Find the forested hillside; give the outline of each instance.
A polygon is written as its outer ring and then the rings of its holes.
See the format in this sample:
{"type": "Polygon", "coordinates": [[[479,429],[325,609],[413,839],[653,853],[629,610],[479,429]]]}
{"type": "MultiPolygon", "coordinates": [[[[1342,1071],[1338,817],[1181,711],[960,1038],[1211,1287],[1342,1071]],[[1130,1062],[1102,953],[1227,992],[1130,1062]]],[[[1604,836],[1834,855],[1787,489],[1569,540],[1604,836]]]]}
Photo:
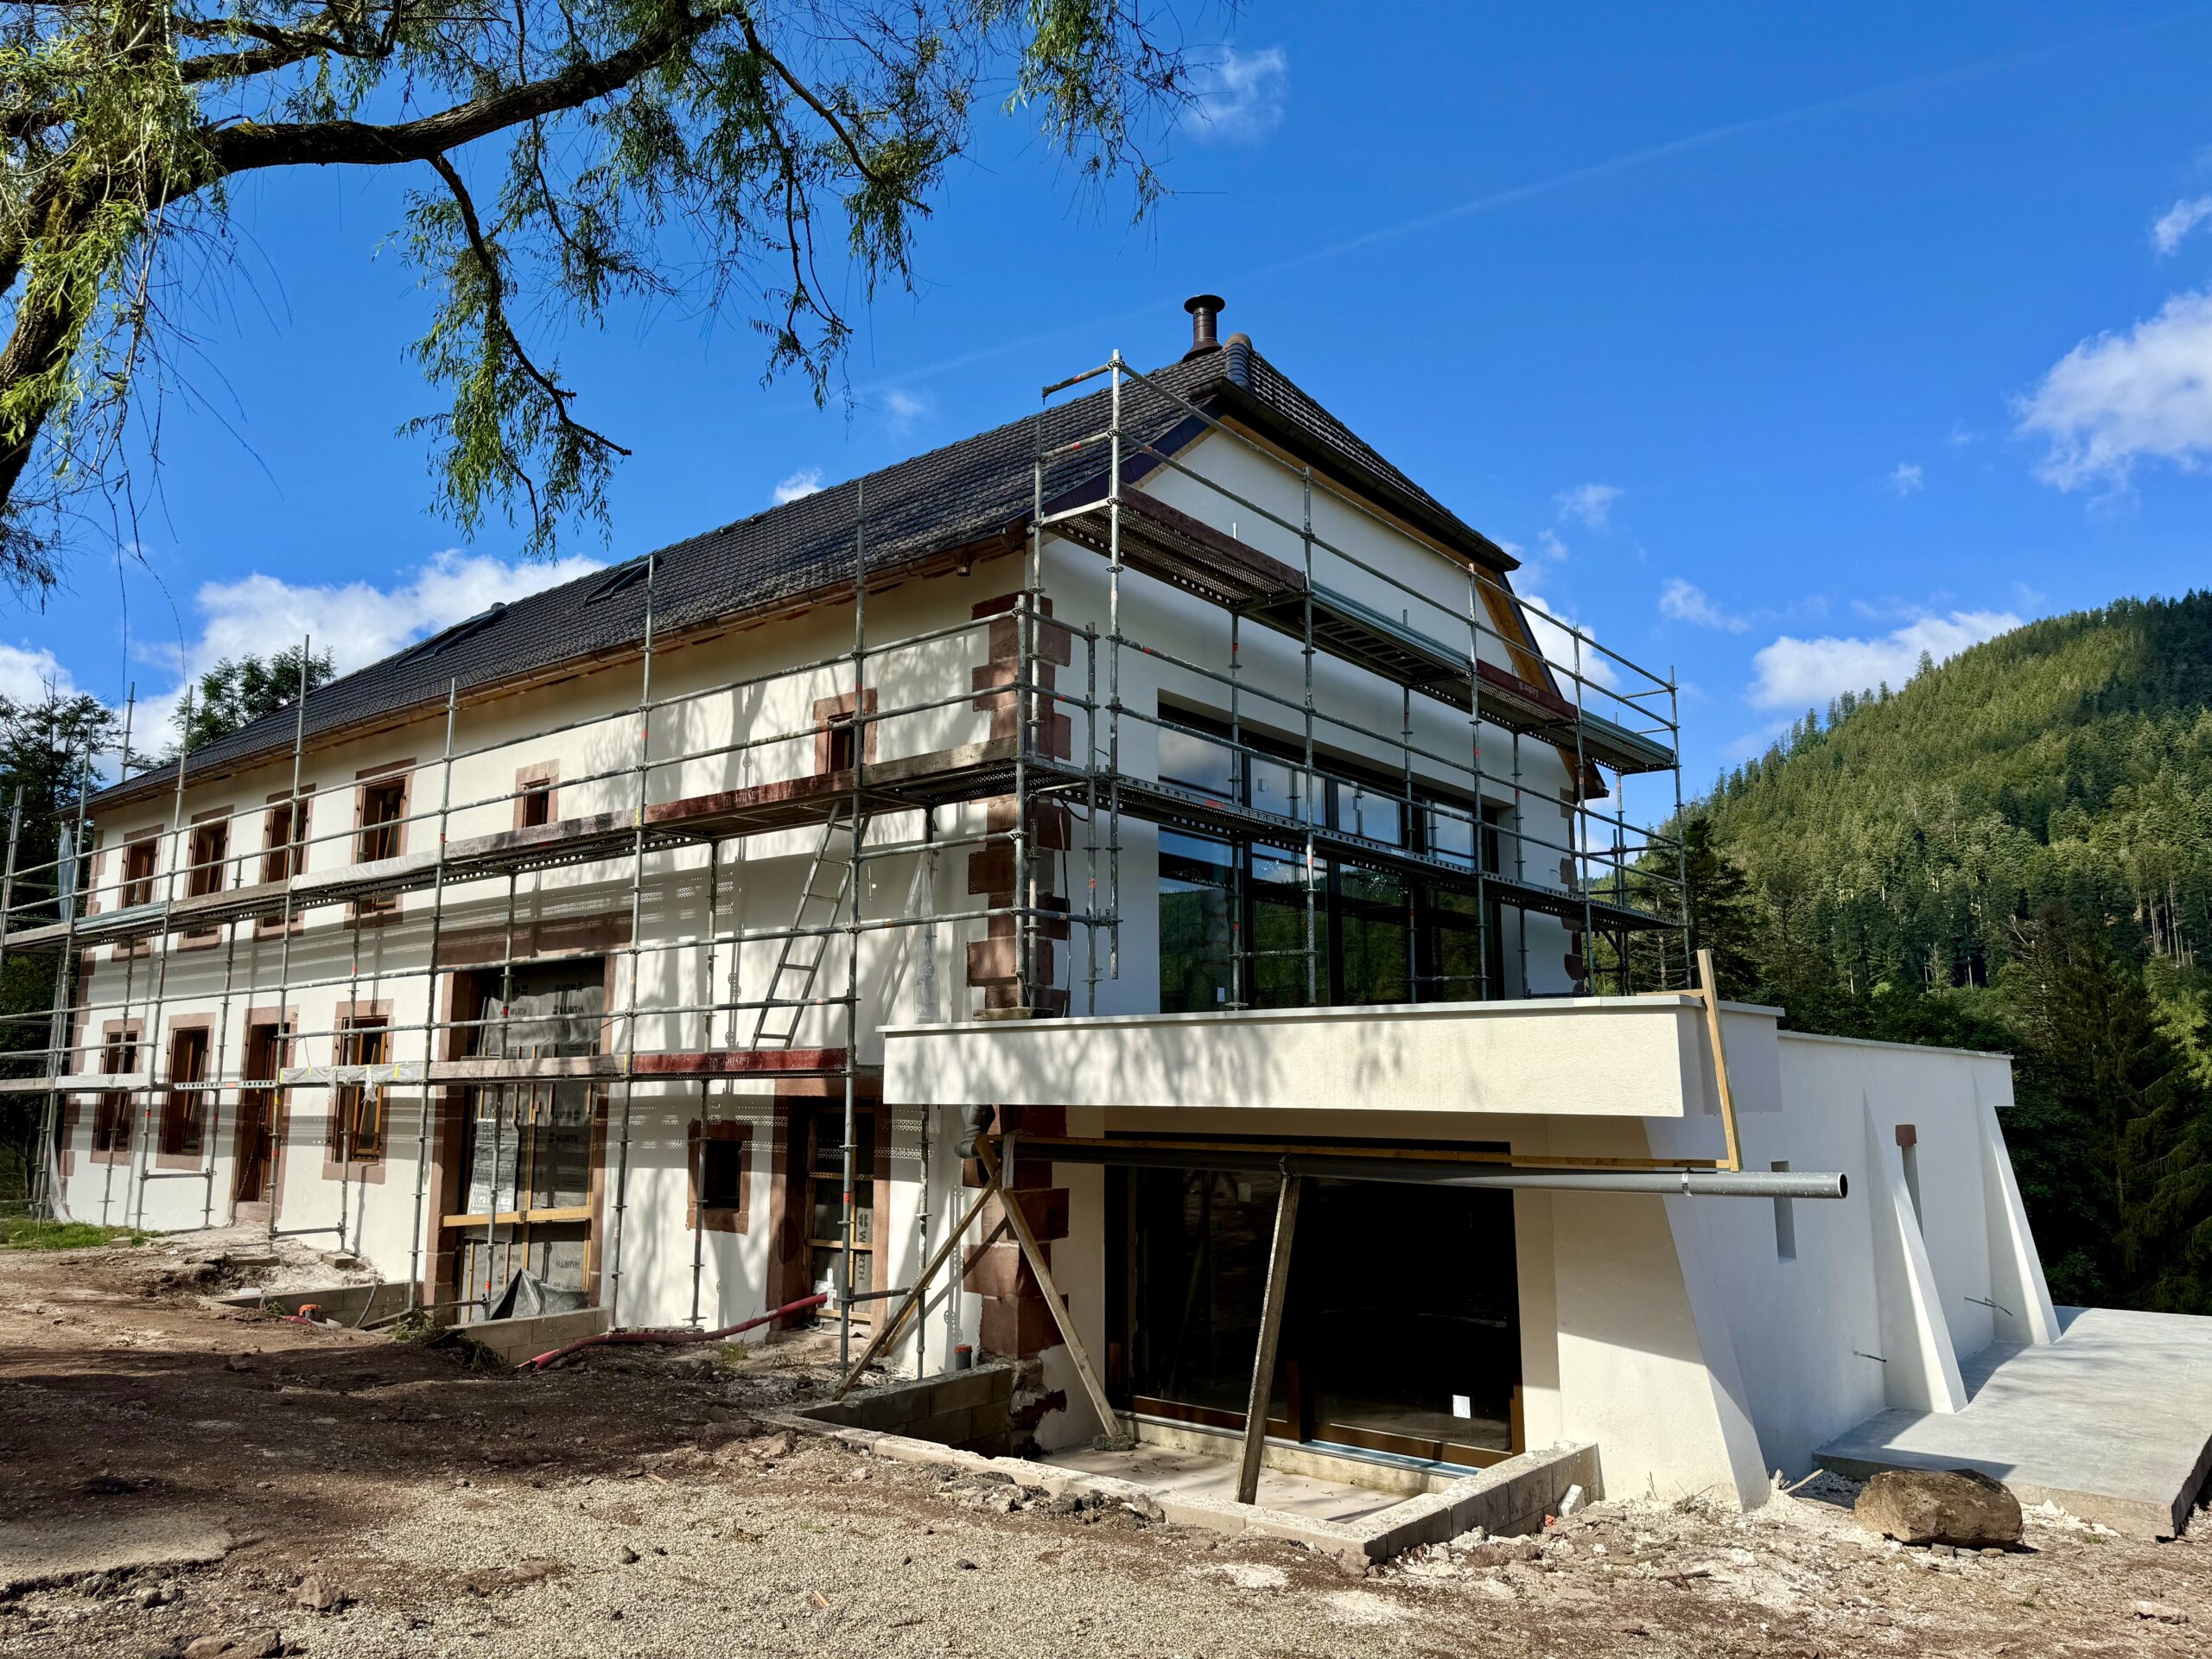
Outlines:
{"type": "Polygon", "coordinates": [[[2212,1312],[2212,974],[2198,955],[2212,940],[2212,593],[2135,601],[2034,623],[1918,673],[1903,688],[1876,687],[1807,715],[1764,757],[1722,778],[1689,817],[1695,927],[1721,958],[1724,988],[1779,1002],[1800,1028],[2008,1049],[2016,1054],[2018,1103],[2007,1129],[2058,1297],[2212,1312]]]}

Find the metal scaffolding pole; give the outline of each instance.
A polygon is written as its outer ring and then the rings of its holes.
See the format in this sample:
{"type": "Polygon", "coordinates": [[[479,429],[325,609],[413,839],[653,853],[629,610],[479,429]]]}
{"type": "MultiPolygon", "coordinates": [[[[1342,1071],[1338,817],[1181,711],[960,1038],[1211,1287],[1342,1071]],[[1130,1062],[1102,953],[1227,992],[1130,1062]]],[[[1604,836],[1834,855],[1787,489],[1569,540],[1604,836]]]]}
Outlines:
{"type": "Polygon", "coordinates": [[[445,715],[435,875],[433,880],[423,1029],[423,1074],[418,1112],[413,1220],[410,1230],[408,1311],[414,1311],[421,1299],[430,1127],[435,1096],[429,1077],[435,1056],[439,988],[438,957],[442,939],[444,881],[451,804],[453,760],[458,696],[457,680],[449,679],[445,715]]]}
{"type": "MultiPolygon", "coordinates": [[[[706,1202],[706,1160],[712,1128],[710,1082],[702,1077],[699,1083],[698,1143],[691,1173],[693,1241],[691,1309],[688,1323],[696,1328],[702,1324],[702,1289],[706,1202]]],[[[702,1015],[703,1048],[711,1046],[718,917],[720,840],[708,842],[708,880],[703,982],[709,1005],[702,1015]]],[[[717,1312],[721,1305],[718,1274],[717,1312]]]]}
{"type": "MultiPolygon", "coordinates": [[[[178,759],[166,861],[157,842],[154,878],[162,882],[162,925],[155,931],[149,950],[158,944],[157,961],[147,1020],[149,1084],[166,1075],[173,1086],[175,1081],[163,1060],[165,1047],[161,1039],[162,1015],[169,961],[174,950],[174,936],[168,925],[175,901],[187,772],[188,768],[194,688],[188,684],[182,708],[182,738],[178,759]]],[[[149,1144],[137,1157],[134,1173],[138,1226],[144,1227],[146,1199],[145,1184],[153,1154],[153,1118],[158,1090],[150,1086],[146,1096],[145,1122],[149,1144]]]]}
{"type": "Polygon", "coordinates": [[[294,932],[305,926],[304,912],[296,916],[295,889],[308,859],[308,804],[302,796],[306,709],[311,684],[312,635],[303,632],[301,647],[299,692],[296,699],[290,779],[286,801],[287,843],[282,853],[285,898],[279,920],[279,953],[274,1068],[276,1086],[270,1096],[271,1147],[270,1155],[268,1236],[272,1239],[278,1236],[277,1220],[289,1156],[290,1135],[289,1095],[283,1077],[294,1056],[290,976],[294,932]]]}
{"type": "MultiPolygon", "coordinates": [[[[849,1363],[857,1220],[855,1153],[858,967],[861,942],[861,902],[866,823],[861,809],[868,727],[866,706],[866,604],[868,589],[865,481],[855,482],[855,575],[851,787],[849,829],[850,838],[849,875],[847,885],[849,930],[846,942],[846,988],[843,1008],[842,1203],[843,1248],[840,1253],[839,1338],[841,1363],[849,1363]]],[[[888,1135],[888,1123],[878,1121],[878,1135],[888,1135]]],[[[793,1030],[803,1014],[793,1014],[793,1030]]]]}
{"type": "Polygon", "coordinates": [[[621,1109],[615,1192],[609,1249],[608,1328],[619,1328],[622,1249],[626,1225],[626,1193],[633,1098],[639,961],[639,940],[643,923],[643,899],[651,767],[652,683],[658,576],[658,552],[647,555],[640,695],[638,709],[638,753],[625,1011],[621,1109]]]}
{"type": "MultiPolygon", "coordinates": [[[[76,875],[83,855],[86,812],[91,791],[92,741],[88,735],[79,767],[77,817],[68,834],[67,856],[56,858],[56,906],[65,912],[65,942],[54,969],[55,983],[46,1058],[46,1077],[49,1085],[43,1096],[40,1165],[35,1175],[33,1211],[58,1220],[66,1217],[67,1197],[60,1189],[60,1091],[54,1085],[66,1065],[73,982],[79,963],[74,943],[76,920],[82,906],[76,893],[76,875]]],[[[127,701],[124,754],[127,757],[130,702],[127,701]]],[[[110,1163],[103,1188],[111,1190],[112,1166],[110,1163]]],[[[103,1224],[105,1220],[107,1190],[103,1192],[103,1224]]]]}

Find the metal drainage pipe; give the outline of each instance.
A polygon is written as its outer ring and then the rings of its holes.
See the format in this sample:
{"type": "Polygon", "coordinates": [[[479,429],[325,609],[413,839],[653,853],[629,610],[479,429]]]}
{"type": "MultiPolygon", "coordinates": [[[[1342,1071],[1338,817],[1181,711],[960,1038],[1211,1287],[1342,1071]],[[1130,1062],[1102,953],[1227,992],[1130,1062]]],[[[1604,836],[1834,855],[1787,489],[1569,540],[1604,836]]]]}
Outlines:
{"type": "Polygon", "coordinates": [[[1207,1170],[1258,1174],[1285,1174],[1433,1186],[1572,1191],[1677,1196],[1840,1199],[1847,1196],[1847,1177],[1840,1172],[1557,1168],[1267,1150],[1180,1149],[1156,1147],[1120,1147],[1109,1141],[1075,1144],[1027,1141],[1033,1155],[1062,1163],[1207,1170]]]}

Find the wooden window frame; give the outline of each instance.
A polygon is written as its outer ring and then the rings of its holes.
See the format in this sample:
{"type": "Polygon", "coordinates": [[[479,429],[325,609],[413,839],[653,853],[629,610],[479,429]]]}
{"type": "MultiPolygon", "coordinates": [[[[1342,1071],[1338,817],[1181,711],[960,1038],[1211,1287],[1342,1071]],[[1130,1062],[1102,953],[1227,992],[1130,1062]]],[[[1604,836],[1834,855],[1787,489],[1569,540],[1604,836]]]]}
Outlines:
{"type": "Polygon", "coordinates": [[[232,811],[226,807],[196,815],[188,830],[186,842],[188,852],[186,896],[200,898],[226,890],[225,874],[231,861],[230,833],[232,811]],[[206,838],[213,837],[212,855],[207,852],[206,838]]]}
{"type": "MultiPolygon", "coordinates": [[[[403,856],[407,849],[409,822],[412,812],[412,786],[417,763],[410,758],[363,769],[357,773],[354,797],[353,853],[356,864],[403,856]],[[366,815],[372,795],[396,787],[398,792],[396,813],[391,817],[371,822],[366,815]],[[390,848],[372,852],[369,838],[372,834],[390,836],[390,848]]],[[[368,922],[397,918],[403,913],[398,894],[359,900],[349,906],[349,921],[368,922]]]]}
{"type": "MultiPolygon", "coordinates": [[[[389,1152],[389,1119],[388,1085],[341,1084],[333,1082],[328,1090],[329,1106],[323,1152],[323,1175],[326,1179],[349,1179],[381,1185],[389,1152]],[[346,1142],[341,1130],[352,1105],[365,1096],[372,1088],[383,1090],[377,1101],[378,1148],[365,1155],[355,1146],[342,1160],[340,1154],[346,1142]],[[359,1090],[349,1103],[348,1090],[359,1090]]],[[[392,1003],[385,1001],[341,1006],[336,1012],[332,1052],[334,1065],[383,1064],[391,1059],[391,1043],[395,1033],[392,1003]],[[358,1037],[373,1029],[382,1033],[385,1052],[379,1061],[359,1059],[358,1037]]]]}
{"type": "Polygon", "coordinates": [[[512,828],[517,830],[547,826],[557,819],[559,769],[556,762],[544,762],[517,769],[512,828]],[[542,800],[544,816],[535,823],[530,821],[532,804],[542,800]]]}
{"type": "Polygon", "coordinates": [[[154,888],[160,877],[160,843],[164,832],[159,826],[128,836],[120,842],[122,854],[118,867],[118,909],[126,909],[154,902],[154,888]],[[136,857],[143,849],[148,855],[147,868],[143,875],[132,874],[136,857]]]}
{"type": "MultiPolygon", "coordinates": [[[[165,832],[162,826],[156,825],[122,835],[114,844],[118,854],[116,868],[117,880],[110,898],[114,909],[130,908],[133,887],[143,887],[146,895],[142,902],[151,903],[154,885],[160,878],[160,842],[165,832]],[[141,847],[149,848],[153,869],[143,878],[133,878],[130,874],[134,855],[141,847]]],[[[111,959],[118,962],[151,956],[153,940],[149,937],[118,943],[111,948],[111,959]]]]}
{"type": "MultiPolygon", "coordinates": [[[[90,1151],[91,1160],[97,1164],[127,1164],[131,1157],[137,1112],[133,1095],[124,1090],[108,1090],[96,1096],[90,1151]],[[102,1146],[103,1128],[108,1129],[107,1146],[102,1146]],[[118,1137],[111,1132],[118,1122],[122,1132],[118,1137]]],[[[104,1023],[101,1033],[98,1070],[105,1076],[127,1076],[137,1071],[138,1051],[143,1046],[143,1023],[137,1020],[112,1020],[104,1023]],[[110,1065],[112,1049],[126,1043],[130,1050],[130,1064],[119,1068],[110,1065]]]]}
{"type": "MultiPolygon", "coordinates": [[[[313,817],[314,785],[302,780],[296,798],[289,789],[271,792],[264,801],[258,874],[261,885],[276,885],[305,870],[308,849],[307,844],[313,817]],[[277,814],[296,810],[296,818],[289,843],[278,842],[277,814]]],[[[286,930],[285,918],[281,914],[256,919],[256,937],[280,937],[286,930]]],[[[304,911],[296,911],[290,919],[290,931],[296,935],[304,928],[304,911]]]]}
{"type": "Polygon", "coordinates": [[[247,1007],[240,1042],[238,1067],[241,1085],[247,1082],[256,1031],[265,1027],[277,1028],[275,1086],[265,1090],[240,1089],[240,1105],[232,1120],[232,1143],[233,1191],[244,1145],[245,1126],[244,1103],[246,1096],[265,1092],[269,1096],[268,1148],[264,1190],[271,1225],[281,1213],[284,1157],[288,1148],[289,1091],[280,1082],[283,1071],[295,1063],[300,1015],[297,1007],[269,1005],[247,1007]]]}
{"type": "Polygon", "coordinates": [[[752,1124],[742,1122],[719,1122],[703,1125],[695,1118],[688,1128],[686,1146],[689,1197],[686,1226],[690,1229],[742,1235],[750,1231],[750,1200],[753,1171],[752,1150],[752,1124]],[[703,1149],[709,1145],[735,1145],[738,1149],[737,1203],[702,1206],[703,1149]]]}
{"type": "MultiPolygon", "coordinates": [[[[232,809],[225,807],[195,815],[185,833],[182,843],[186,855],[184,862],[185,897],[198,898],[226,891],[226,875],[232,862],[231,834],[232,809]],[[203,837],[212,835],[218,839],[213,857],[203,858],[203,837]]],[[[180,950],[210,949],[220,942],[221,928],[211,926],[185,932],[178,938],[180,950]]]]}
{"type": "Polygon", "coordinates": [[[210,1092],[203,1088],[177,1089],[176,1056],[182,1039],[195,1034],[203,1039],[202,1076],[186,1080],[197,1085],[215,1080],[211,1074],[216,1060],[215,1020],[212,1014],[176,1017],[169,1022],[162,1055],[164,1087],[161,1113],[156,1126],[155,1168],[200,1170],[208,1155],[207,1105],[210,1092]],[[194,1121],[200,1145],[189,1152],[173,1149],[182,1138],[178,1128],[184,1121],[194,1121]]]}
{"type": "MultiPolygon", "coordinates": [[[[855,717],[855,695],[850,692],[836,696],[816,700],[811,706],[815,725],[815,772],[819,777],[853,768],[855,752],[863,765],[875,762],[880,721],[857,721],[855,717]],[[854,741],[855,729],[860,734],[858,744],[854,741]]],[[[873,715],[878,709],[878,695],[875,688],[865,688],[859,706],[863,713],[873,715]]]]}

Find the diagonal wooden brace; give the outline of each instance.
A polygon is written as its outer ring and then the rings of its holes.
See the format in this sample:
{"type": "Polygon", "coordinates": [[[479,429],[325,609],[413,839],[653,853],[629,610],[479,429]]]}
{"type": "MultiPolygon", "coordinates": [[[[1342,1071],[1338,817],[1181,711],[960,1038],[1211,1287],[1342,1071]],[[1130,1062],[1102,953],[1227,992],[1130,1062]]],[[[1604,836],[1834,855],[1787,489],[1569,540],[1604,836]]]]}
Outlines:
{"type": "Polygon", "coordinates": [[[958,1222],[941,1242],[891,1318],[885,1322],[832,1392],[831,1401],[842,1400],[877,1355],[890,1344],[910,1314],[918,1306],[947,1256],[954,1250],[992,1196],[1001,1192],[996,1170],[993,1167],[990,1177],[958,1222]]]}
{"type": "Polygon", "coordinates": [[[1263,1304],[1240,1458],[1236,1500],[1242,1504],[1255,1504],[1262,1462],[1268,1408],[1280,1344],[1294,1230],[1302,1185],[1301,1178],[1287,1173],[1282,1177],[1263,1298],[1263,1304]]]}
{"type": "MultiPolygon", "coordinates": [[[[1040,1246],[1014,1195],[1002,1192],[1005,1216],[1011,1224],[1020,1249],[1044,1297],[1100,1423],[1102,1433],[1116,1449],[1128,1444],[1128,1439],[1091,1364],[1071,1313],[1058,1289],[1040,1246]]],[[[989,1177],[989,1189],[1002,1189],[1000,1162],[987,1137],[978,1135],[975,1141],[976,1152],[989,1177]]]]}

